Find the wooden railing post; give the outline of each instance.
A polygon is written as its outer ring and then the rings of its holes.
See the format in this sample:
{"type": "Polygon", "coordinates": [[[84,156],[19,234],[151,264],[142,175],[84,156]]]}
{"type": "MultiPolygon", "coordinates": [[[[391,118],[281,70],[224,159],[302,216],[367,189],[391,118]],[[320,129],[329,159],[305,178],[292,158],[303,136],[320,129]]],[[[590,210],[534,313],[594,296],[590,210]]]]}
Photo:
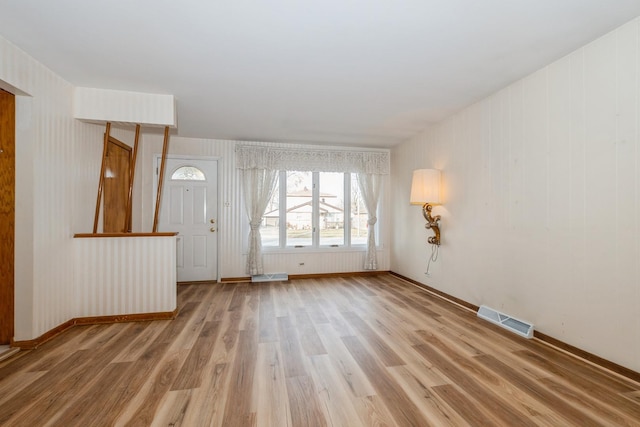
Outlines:
{"type": "Polygon", "coordinates": [[[127,208],[125,228],[127,232],[132,232],[132,198],[136,165],[137,153],[141,126],[137,123],[135,133],[135,137],[133,150],[130,168],[128,200],[127,201],[127,208]]]}
{"type": "Polygon", "coordinates": [[[102,158],[97,198],[93,229],[93,233],[97,233],[100,210],[104,181],[104,176],[106,164],[106,157],[111,124],[110,122],[106,122],[106,129],[104,139],[104,144],[102,158]]]}
{"type": "Polygon", "coordinates": [[[169,128],[167,125],[165,128],[164,137],[162,157],[159,175],[157,193],[154,217],[152,233],[157,232],[158,221],[161,198],[163,185],[164,176],[166,159],[168,150],[169,132],[169,128]]]}

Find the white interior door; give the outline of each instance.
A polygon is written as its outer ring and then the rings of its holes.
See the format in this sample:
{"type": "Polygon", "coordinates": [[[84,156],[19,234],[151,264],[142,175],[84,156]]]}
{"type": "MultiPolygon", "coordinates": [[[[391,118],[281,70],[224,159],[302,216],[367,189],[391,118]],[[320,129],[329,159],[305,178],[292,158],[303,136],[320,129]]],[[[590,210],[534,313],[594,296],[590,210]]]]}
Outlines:
{"type": "MultiPolygon", "coordinates": [[[[158,227],[158,231],[169,231],[178,232],[177,243],[177,281],[182,282],[217,280],[217,160],[174,158],[167,158],[158,227]]],[[[158,159],[158,171],[160,164],[160,159],[158,159]]]]}

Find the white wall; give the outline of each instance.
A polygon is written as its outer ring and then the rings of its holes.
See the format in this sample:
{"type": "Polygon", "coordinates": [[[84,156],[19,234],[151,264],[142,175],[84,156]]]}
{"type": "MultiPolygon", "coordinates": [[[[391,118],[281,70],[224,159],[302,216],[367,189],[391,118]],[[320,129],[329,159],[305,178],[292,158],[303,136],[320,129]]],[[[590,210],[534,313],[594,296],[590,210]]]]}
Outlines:
{"type": "Polygon", "coordinates": [[[634,370],[640,372],[640,156],[638,126],[640,115],[640,48],[639,41],[640,23],[637,19],[560,60],[451,117],[392,150],[392,190],[394,210],[391,270],[477,305],[484,304],[534,323],[537,330],[634,370]],[[443,215],[441,256],[431,268],[431,277],[425,276],[428,247],[420,207],[408,205],[412,169],[429,167],[442,169],[445,203],[434,210],[443,215]]]}
{"type": "MultiPolygon", "coordinates": [[[[248,232],[240,185],[240,173],[235,167],[235,147],[237,143],[248,144],[252,143],[220,140],[186,138],[170,136],[169,154],[206,156],[218,158],[219,182],[219,209],[218,228],[219,278],[245,277],[246,244],[248,232]]],[[[350,251],[332,250],[321,253],[313,252],[265,253],[264,258],[265,272],[270,273],[285,272],[289,274],[310,274],[340,272],[354,272],[363,270],[365,253],[363,249],[350,251]]],[[[142,139],[137,167],[140,180],[136,176],[134,227],[134,231],[151,231],[155,204],[153,193],[155,182],[153,166],[154,155],[162,152],[163,135],[149,133],[145,133],[142,139]]],[[[389,270],[390,263],[389,240],[389,228],[388,179],[387,179],[380,204],[381,211],[379,220],[386,231],[380,238],[382,245],[378,253],[378,265],[380,270],[389,270]]],[[[291,144],[270,144],[281,147],[311,147],[291,144]]]]}
{"type": "Polygon", "coordinates": [[[0,86],[16,94],[16,216],[15,243],[15,340],[27,340],[35,338],[75,316],[76,296],[74,292],[73,243],[73,233],[91,231],[94,204],[87,204],[87,200],[95,200],[101,153],[101,128],[81,123],[71,117],[72,86],[4,39],[0,37],[0,86]]]}

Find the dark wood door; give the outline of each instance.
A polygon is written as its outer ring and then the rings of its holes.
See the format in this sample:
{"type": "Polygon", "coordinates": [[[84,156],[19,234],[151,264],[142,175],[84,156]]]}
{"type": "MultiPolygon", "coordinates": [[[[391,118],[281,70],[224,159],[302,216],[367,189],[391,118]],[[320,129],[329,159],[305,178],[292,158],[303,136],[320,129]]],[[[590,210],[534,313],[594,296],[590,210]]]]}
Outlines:
{"type": "Polygon", "coordinates": [[[127,213],[131,206],[127,207],[129,190],[131,156],[132,150],[129,146],[114,138],[110,137],[108,141],[106,157],[104,183],[104,195],[103,228],[103,232],[127,232],[127,213]]]}
{"type": "Polygon", "coordinates": [[[14,95],[0,89],[0,345],[9,344],[14,334],[14,248],[15,194],[15,100],[14,95]]]}

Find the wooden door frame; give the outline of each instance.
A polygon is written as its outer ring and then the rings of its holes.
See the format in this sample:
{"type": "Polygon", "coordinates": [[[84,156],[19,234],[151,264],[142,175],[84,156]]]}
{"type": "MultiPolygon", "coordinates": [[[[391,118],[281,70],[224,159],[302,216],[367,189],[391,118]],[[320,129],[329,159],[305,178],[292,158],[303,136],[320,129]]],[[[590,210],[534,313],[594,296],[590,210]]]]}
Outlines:
{"type": "MultiPolygon", "coordinates": [[[[215,190],[218,201],[215,214],[218,219],[218,224],[220,220],[221,204],[219,195],[221,194],[220,188],[221,182],[221,169],[222,158],[217,156],[179,155],[181,154],[167,154],[166,160],[170,159],[179,160],[192,160],[196,161],[200,160],[215,161],[217,162],[216,173],[216,183],[215,190]]],[[[153,187],[153,200],[156,201],[159,178],[159,173],[155,173],[159,163],[162,158],[162,154],[153,154],[153,161],[152,170],[154,186],[153,187]]],[[[220,255],[219,244],[221,240],[219,231],[217,231],[218,235],[216,253],[216,281],[221,282],[220,255]]],[[[170,179],[170,176],[165,175],[164,179],[170,179]]]]}
{"type": "Polygon", "coordinates": [[[14,277],[15,271],[15,118],[16,114],[15,107],[15,95],[0,89],[0,128],[3,132],[0,136],[0,206],[5,207],[0,209],[0,259],[0,275],[1,279],[0,286],[0,345],[10,344],[14,338],[15,328],[15,281],[14,277]]]}

